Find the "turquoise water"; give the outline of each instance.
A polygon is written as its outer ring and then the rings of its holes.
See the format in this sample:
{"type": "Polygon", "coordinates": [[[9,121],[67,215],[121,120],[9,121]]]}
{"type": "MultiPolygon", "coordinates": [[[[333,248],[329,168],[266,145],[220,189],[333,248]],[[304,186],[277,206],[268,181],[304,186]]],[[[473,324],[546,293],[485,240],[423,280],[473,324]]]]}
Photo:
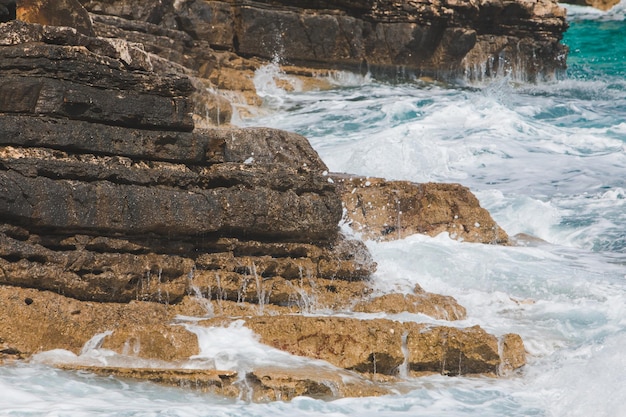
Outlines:
{"type": "MultiPolygon", "coordinates": [[[[457,326],[480,325],[493,334],[518,333],[524,338],[529,364],[519,373],[498,379],[431,377],[406,381],[409,392],[377,398],[349,399],[327,402],[304,398],[288,403],[251,404],[243,400],[227,400],[187,391],[57,370],[38,363],[0,368],[0,415],[15,416],[295,416],[465,416],[626,417],[626,215],[626,43],[623,5],[607,13],[580,7],[568,7],[571,26],[563,41],[571,48],[568,72],[559,80],[529,85],[505,78],[465,88],[416,83],[390,85],[346,73],[334,79],[337,89],[314,92],[283,91],[272,80],[276,77],[290,79],[271,65],[257,72],[255,83],[266,104],[258,118],[241,121],[242,125],[267,125],[305,134],[332,171],[415,181],[459,182],[470,188],[508,234],[527,233],[542,239],[544,243],[526,246],[500,247],[458,242],[445,235],[434,237],[414,236],[388,243],[366,242],[379,266],[372,283],[379,292],[409,290],[417,283],[429,291],[452,295],[468,309],[468,317],[457,326]]],[[[243,328],[211,330],[201,338],[202,350],[220,359],[220,365],[243,370],[269,360],[291,360],[261,345],[243,328]]],[[[434,321],[408,314],[388,317],[395,320],[434,321]]],[[[94,351],[89,358],[107,361],[107,352],[94,351]]]]}
{"type": "Polygon", "coordinates": [[[568,60],[568,76],[574,78],[588,79],[601,78],[606,76],[623,78],[626,74],[626,33],[626,26],[623,21],[576,20],[572,22],[570,28],[566,33],[563,41],[570,49],[568,60]]]}

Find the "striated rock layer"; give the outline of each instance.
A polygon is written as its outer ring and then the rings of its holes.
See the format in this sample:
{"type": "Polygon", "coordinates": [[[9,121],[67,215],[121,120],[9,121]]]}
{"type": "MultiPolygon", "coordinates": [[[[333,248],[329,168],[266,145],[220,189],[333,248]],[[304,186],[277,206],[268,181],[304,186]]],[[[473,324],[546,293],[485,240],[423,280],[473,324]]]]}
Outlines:
{"type": "Polygon", "coordinates": [[[565,66],[566,48],[559,42],[567,26],[564,11],[554,0],[476,1],[411,2],[394,0],[322,1],[291,2],[280,0],[213,1],[195,0],[154,2],[147,0],[129,3],[123,0],[112,1],[84,0],[85,8],[98,15],[112,15],[135,21],[143,21],[183,31],[195,41],[205,42],[215,49],[232,51],[242,57],[279,58],[285,63],[322,68],[345,69],[364,72],[369,71],[389,78],[413,75],[448,79],[463,76],[475,78],[513,71],[521,78],[532,79],[551,75],[565,66]]]}
{"type": "MultiPolygon", "coordinates": [[[[305,317],[299,313],[346,311],[426,314],[441,320],[465,319],[465,311],[453,298],[426,293],[418,287],[410,294],[376,294],[366,282],[376,267],[363,243],[338,232],[343,206],[335,184],[326,174],[327,168],[303,136],[271,129],[198,128],[196,117],[201,89],[186,67],[146,50],[145,45],[118,38],[94,37],[74,29],[13,20],[0,25],[0,361],[26,358],[43,351],[65,348],[78,357],[77,361],[55,365],[192,386],[227,395],[263,400],[288,399],[296,395],[323,397],[382,394],[389,391],[369,381],[379,374],[392,379],[431,371],[450,375],[495,374],[524,366],[525,352],[519,335],[505,335],[499,339],[474,326],[470,329],[398,323],[388,319],[367,320],[305,317]],[[181,372],[182,365],[201,350],[196,336],[180,324],[180,317],[207,317],[199,326],[228,325],[239,318],[267,344],[288,352],[326,361],[330,371],[276,368],[240,370],[244,375],[195,364],[199,372],[181,372]],[[96,346],[112,350],[132,363],[140,358],[167,362],[137,370],[81,363],[81,353],[93,343],[93,336],[100,338],[96,346]]],[[[23,15],[27,2],[19,4],[15,14],[38,20],[42,15],[23,15]]],[[[76,1],[66,7],[79,8],[74,19],[85,17],[76,1]]],[[[207,108],[215,97],[206,94],[207,108]]],[[[128,13],[143,9],[141,2],[128,13]]],[[[164,40],[174,33],[164,29],[164,40]]]]}
{"type": "Polygon", "coordinates": [[[0,283],[54,290],[81,300],[127,302],[133,298],[175,302],[184,296],[196,276],[219,273],[249,275],[249,269],[256,261],[263,279],[280,275],[287,280],[310,274],[327,278],[361,279],[373,272],[373,265],[361,243],[347,242],[337,233],[342,203],[322,173],[326,168],[303,136],[267,129],[193,130],[188,97],[193,88],[182,74],[156,74],[144,66],[134,70],[108,40],[88,38],[65,29],[13,22],[4,24],[0,30],[15,37],[6,36],[0,49],[2,77],[0,84],[0,170],[1,261],[0,283]],[[80,76],[72,77],[72,69],[80,69],[80,76]]]}

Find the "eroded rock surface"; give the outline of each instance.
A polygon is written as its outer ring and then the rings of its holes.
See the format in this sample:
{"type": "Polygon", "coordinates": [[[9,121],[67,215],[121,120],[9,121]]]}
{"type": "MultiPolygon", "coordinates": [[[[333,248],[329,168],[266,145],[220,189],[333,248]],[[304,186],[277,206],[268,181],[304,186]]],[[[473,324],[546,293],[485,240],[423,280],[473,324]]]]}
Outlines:
{"type": "Polygon", "coordinates": [[[195,0],[159,2],[158,6],[149,0],[132,3],[123,0],[111,1],[83,0],[85,7],[96,15],[112,15],[135,21],[142,21],[182,31],[196,42],[205,43],[214,49],[233,51],[239,56],[269,59],[279,57],[287,63],[322,68],[335,68],[382,74],[388,77],[401,77],[410,74],[447,78],[465,75],[478,78],[508,71],[517,72],[520,77],[532,79],[549,75],[564,67],[566,50],[559,42],[566,26],[564,10],[553,0],[529,1],[488,1],[462,2],[450,0],[442,2],[408,2],[391,0],[330,2],[324,1],[309,1],[296,5],[286,1],[211,1],[195,0]]]}
{"type": "Polygon", "coordinates": [[[0,214],[2,218],[1,283],[54,290],[81,300],[128,302],[133,298],[176,303],[189,289],[194,277],[220,273],[250,276],[252,264],[258,264],[259,276],[293,279],[309,276],[352,280],[366,278],[375,268],[360,242],[347,242],[337,232],[342,207],[334,188],[322,174],[326,168],[303,136],[267,129],[218,129],[189,131],[194,127],[188,109],[192,87],[184,74],[159,75],[145,67],[129,67],[116,49],[103,39],[85,37],[69,30],[14,21],[0,27],[7,35],[0,50],[3,77],[0,86],[1,143],[0,148],[0,214]],[[231,257],[230,263],[217,264],[213,259],[231,257]],[[79,77],[70,76],[79,68],[79,77]]]}
{"type": "MultiPolygon", "coordinates": [[[[297,368],[281,365],[244,369],[245,384],[235,370],[220,370],[201,360],[189,360],[200,351],[196,336],[181,325],[178,317],[198,314],[199,303],[192,297],[185,297],[185,301],[173,306],[144,301],[125,303],[103,303],[79,301],[51,292],[0,285],[0,335],[3,358],[10,360],[26,358],[35,353],[55,349],[66,349],[78,356],[92,337],[100,335],[99,347],[117,352],[123,366],[95,364],[88,356],[79,356],[73,361],[48,360],[38,357],[37,362],[54,364],[65,369],[85,370],[103,375],[113,375],[123,378],[136,378],[210,392],[231,397],[245,396],[258,401],[287,400],[299,395],[328,399],[346,396],[366,396],[388,394],[390,384],[404,377],[436,373],[448,375],[498,375],[525,365],[524,345],[518,335],[507,334],[498,339],[476,326],[468,329],[412,323],[402,323],[385,319],[362,320],[351,318],[305,316],[281,313],[279,308],[265,311],[270,315],[259,315],[258,305],[243,302],[235,305],[253,307],[246,312],[255,314],[236,317],[258,334],[261,342],[293,354],[326,361],[329,365],[322,366],[314,364],[297,368]],[[371,381],[384,380],[386,385],[375,384],[371,381]]],[[[227,315],[193,323],[196,326],[228,326],[232,324],[236,309],[229,309],[227,315]]],[[[217,301],[212,301],[212,311],[218,312],[217,301]]]]}
{"type": "MultiPolygon", "coordinates": [[[[402,323],[384,319],[361,320],[352,318],[291,316],[244,317],[246,325],[260,335],[262,342],[295,355],[311,357],[324,360],[338,367],[369,374],[398,375],[406,374],[441,373],[447,375],[459,375],[478,374],[497,375],[501,366],[505,365],[511,368],[521,364],[515,359],[524,349],[517,342],[520,338],[513,336],[504,336],[508,343],[501,344],[505,350],[500,356],[498,339],[477,326],[465,329],[440,326],[432,326],[412,322],[402,323]],[[502,358],[508,358],[505,364],[502,358]]],[[[224,323],[223,319],[215,319],[201,324],[224,323]]]]}
{"type": "Polygon", "coordinates": [[[462,320],[466,318],[466,310],[453,297],[429,293],[418,287],[413,293],[404,294],[394,293],[377,296],[360,301],[353,306],[353,311],[369,313],[384,312],[392,314],[397,314],[405,312],[419,314],[424,314],[437,319],[446,320],[462,320]]]}
{"type": "MultiPolygon", "coordinates": [[[[389,392],[367,379],[376,374],[391,378],[434,372],[450,375],[489,374],[521,367],[526,361],[522,341],[514,335],[499,340],[478,328],[463,329],[382,320],[362,320],[333,317],[305,317],[299,314],[355,310],[365,313],[422,313],[445,321],[465,318],[465,311],[453,298],[425,293],[418,288],[412,295],[374,294],[367,280],[377,268],[364,244],[339,233],[342,205],[336,186],[325,174],[327,168],[303,136],[271,129],[198,128],[199,102],[207,112],[221,108],[218,97],[203,93],[204,83],[196,75],[210,73],[211,52],[198,53],[199,38],[210,33],[190,30],[197,23],[173,18],[193,6],[218,5],[213,2],[137,2],[131,5],[114,1],[106,3],[86,2],[90,11],[104,13],[93,20],[94,33],[111,37],[93,37],[89,31],[10,20],[0,26],[0,360],[22,359],[43,351],[63,348],[77,355],[97,336],[97,346],[131,358],[169,362],[172,368],[152,367],[143,370],[102,367],[92,371],[178,384],[200,378],[200,388],[235,396],[242,395],[243,386],[234,384],[232,370],[201,369],[198,374],[177,371],[176,364],[200,352],[196,336],[180,324],[180,317],[214,317],[202,325],[226,325],[240,318],[268,344],[291,353],[328,361],[338,372],[312,374],[309,370],[253,369],[240,376],[252,390],[250,398],[260,400],[288,399],[300,394],[323,398],[352,395],[375,395],[389,392]]],[[[202,120],[223,121],[216,112],[202,120]]],[[[220,58],[234,57],[228,50],[220,58]]],[[[250,62],[242,60],[230,68],[250,62]]]]}
{"type": "Polygon", "coordinates": [[[434,236],[446,231],[454,239],[470,242],[477,242],[491,244],[508,244],[509,240],[506,232],[497,225],[487,210],[481,207],[478,200],[467,188],[457,184],[426,183],[420,184],[404,181],[389,181],[379,178],[368,178],[344,174],[334,174],[333,178],[337,185],[346,209],[346,219],[352,228],[365,238],[377,240],[391,240],[403,238],[411,234],[420,233],[434,236]]]}

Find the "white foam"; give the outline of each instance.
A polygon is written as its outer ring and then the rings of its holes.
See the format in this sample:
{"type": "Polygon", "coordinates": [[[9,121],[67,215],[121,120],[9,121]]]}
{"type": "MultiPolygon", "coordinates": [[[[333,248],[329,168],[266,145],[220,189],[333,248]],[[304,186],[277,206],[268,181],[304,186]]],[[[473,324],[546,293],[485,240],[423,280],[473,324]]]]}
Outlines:
{"type": "Polygon", "coordinates": [[[225,327],[206,327],[190,324],[186,325],[187,329],[197,335],[200,350],[199,354],[190,359],[208,359],[214,361],[217,369],[238,371],[242,375],[251,370],[262,367],[289,368],[296,368],[306,366],[320,366],[330,370],[335,368],[323,361],[317,361],[290,354],[259,342],[258,337],[253,331],[244,326],[244,320],[238,320],[225,327]]]}
{"type": "MultiPolygon", "coordinates": [[[[143,384],[131,384],[113,379],[52,370],[34,362],[140,363],[129,346],[128,355],[115,355],[95,345],[78,356],[61,350],[37,355],[30,365],[0,368],[0,410],[11,416],[41,415],[56,416],[113,415],[140,416],[361,416],[568,416],[573,415],[618,416],[624,399],[624,354],[626,319],[626,191],[626,113],[626,81],[570,79],[534,85],[514,85],[504,78],[479,89],[452,89],[434,85],[385,85],[357,76],[336,82],[349,87],[322,92],[301,92],[284,77],[276,67],[267,67],[257,73],[258,90],[266,99],[268,116],[245,122],[298,131],[308,137],[332,171],[417,181],[459,182],[469,187],[509,234],[527,233],[547,241],[515,248],[456,242],[444,233],[434,238],[415,235],[396,242],[366,242],[379,266],[372,282],[378,292],[409,292],[418,283],[427,291],[454,296],[468,311],[467,319],[451,324],[457,326],[479,325],[497,335],[512,332],[521,334],[529,355],[529,364],[520,374],[505,379],[431,377],[405,382],[408,393],[376,398],[348,399],[330,402],[299,398],[290,403],[250,404],[143,384]]],[[[201,328],[189,317],[187,327],[197,334],[202,352],[185,366],[211,366],[243,372],[258,366],[282,364],[291,367],[330,365],[296,357],[264,345],[240,322],[225,328],[201,328]]],[[[444,324],[427,316],[404,313],[396,315],[343,312],[315,312],[368,319],[376,318],[444,324]]],[[[610,13],[620,14],[623,4],[610,13]]]]}
{"type": "Polygon", "coordinates": [[[623,21],[626,17],[626,2],[622,1],[617,4],[607,11],[603,11],[593,7],[567,4],[560,4],[567,9],[567,16],[568,20],[591,20],[614,21],[623,21]]]}

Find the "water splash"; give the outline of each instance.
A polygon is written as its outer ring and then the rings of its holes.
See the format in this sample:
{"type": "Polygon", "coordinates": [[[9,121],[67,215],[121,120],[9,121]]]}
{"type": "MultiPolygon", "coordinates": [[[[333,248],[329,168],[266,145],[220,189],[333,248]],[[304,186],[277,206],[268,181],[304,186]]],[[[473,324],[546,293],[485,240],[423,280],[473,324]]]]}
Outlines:
{"type": "Polygon", "coordinates": [[[85,343],[80,352],[79,356],[85,355],[90,352],[101,348],[105,338],[113,333],[113,331],[109,330],[95,335],[85,343]]]}
{"type": "Polygon", "coordinates": [[[280,68],[279,59],[275,58],[272,62],[259,68],[255,71],[253,80],[256,90],[258,96],[263,99],[264,105],[273,108],[279,107],[283,105],[288,92],[302,92],[302,82],[297,78],[287,74],[280,68]]]}

